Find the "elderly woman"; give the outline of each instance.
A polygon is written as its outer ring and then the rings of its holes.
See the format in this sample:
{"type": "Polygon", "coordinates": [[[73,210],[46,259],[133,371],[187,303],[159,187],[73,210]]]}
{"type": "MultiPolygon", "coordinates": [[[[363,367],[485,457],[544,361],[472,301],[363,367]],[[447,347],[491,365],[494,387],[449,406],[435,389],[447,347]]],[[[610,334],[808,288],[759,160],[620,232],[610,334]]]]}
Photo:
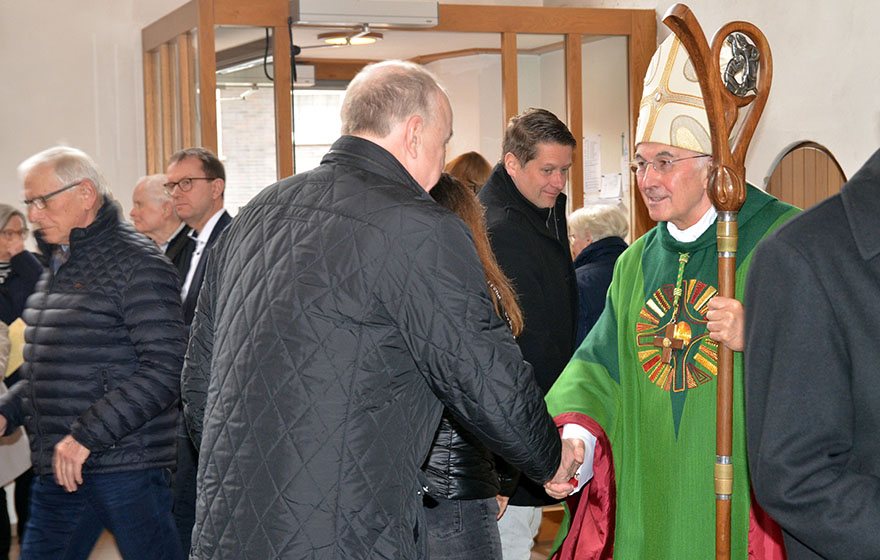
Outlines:
{"type": "MultiPolygon", "coordinates": [[[[27,222],[23,213],[8,204],[0,204],[0,320],[4,325],[3,330],[21,316],[27,299],[31,294],[44,268],[33,254],[23,248],[28,233],[27,222]]],[[[28,494],[33,471],[29,469],[16,479],[15,492],[15,507],[18,520],[18,535],[21,542],[29,514],[28,509],[28,494]]],[[[2,510],[0,517],[0,558],[5,557],[4,550],[8,554],[10,545],[9,528],[9,519],[5,515],[5,493],[0,487],[0,506],[2,510]]],[[[17,370],[11,376],[4,379],[6,385],[11,387],[18,379],[17,370]]],[[[5,358],[0,374],[2,380],[7,369],[5,358]]]]}
{"type": "Polygon", "coordinates": [[[576,345],[579,346],[599,317],[604,308],[607,291],[612,279],[614,264],[627,245],[624,239],[628,231],[628,222],[622,210],[612,205],[593,205],[573,211],[568,219],[568,224],[578,287],[579,311],[576,345]]]}

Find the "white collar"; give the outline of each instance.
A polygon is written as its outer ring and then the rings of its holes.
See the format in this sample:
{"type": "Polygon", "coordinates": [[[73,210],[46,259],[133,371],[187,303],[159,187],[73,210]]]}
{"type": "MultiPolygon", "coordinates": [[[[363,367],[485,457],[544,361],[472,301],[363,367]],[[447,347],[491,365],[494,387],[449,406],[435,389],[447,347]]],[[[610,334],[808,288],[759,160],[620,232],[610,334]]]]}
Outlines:
{"type": "Polygon", "coordinates": [[[693,225],[683,230],[680,229],[671,222],[667,222],[667,229],[670,235],[677,241],[685,243],[695,241],[710,227],[715,223],[717,216],[717,212],[714,206],[710,206],[700,220],[693,225]]]}
{"type": "Polygon", "coordinates": [[[206,244],[214,228],[219,220],[225,209],[221,208],[218,212],[213,215],[197,235],[194,229],[187,233],[189,237],[195,240],[200,244],[206,244]]]}

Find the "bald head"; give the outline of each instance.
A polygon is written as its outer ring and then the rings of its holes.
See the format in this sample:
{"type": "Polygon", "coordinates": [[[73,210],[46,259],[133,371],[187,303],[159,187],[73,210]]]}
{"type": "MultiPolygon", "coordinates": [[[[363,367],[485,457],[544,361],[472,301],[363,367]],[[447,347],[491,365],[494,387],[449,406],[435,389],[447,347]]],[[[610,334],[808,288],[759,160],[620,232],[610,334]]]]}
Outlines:
{"type": "Polygon", "coordinates": [[[428,190],[437,182],[445,162],[445,147],[452,134],[452,113],[447,95],[434,76],[420,65],[402,61],[386,61],[365,67],[349,84],[341,111],[343,134],[357,136],[374,142],[387,150],[398,159],[420,186],[428,190]]]}
{"type": "Polygon", "coordinates": [[[171,199],[165,191],[164,184],[168,181],[165,174],[156,174],[143,177],[136,184],[133,194],[133,207],[130,213],[135,229],[149,237],[160,246],[165,243],[179,226],[181,221],[176,214],[171,199]]]}

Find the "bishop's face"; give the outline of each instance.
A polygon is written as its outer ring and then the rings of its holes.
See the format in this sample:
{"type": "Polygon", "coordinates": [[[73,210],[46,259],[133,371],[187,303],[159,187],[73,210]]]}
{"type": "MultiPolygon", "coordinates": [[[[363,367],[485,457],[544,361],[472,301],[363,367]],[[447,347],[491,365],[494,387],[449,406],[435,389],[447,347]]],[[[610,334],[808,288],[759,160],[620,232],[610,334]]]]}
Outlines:
{"type": "Polygon", "coordinates": [[[649,162],[637,174],[638,188],[652,220],[670,222],[680,229],[685,229],[695,224],[711,208],[711,201],[706,190],[710,158],[704,157],[699,153],[659,143],[640,143],[636,150],[635,161],[649,162]],[[656,163],[659,170],[654,168],[651,162],[656,163]]]}

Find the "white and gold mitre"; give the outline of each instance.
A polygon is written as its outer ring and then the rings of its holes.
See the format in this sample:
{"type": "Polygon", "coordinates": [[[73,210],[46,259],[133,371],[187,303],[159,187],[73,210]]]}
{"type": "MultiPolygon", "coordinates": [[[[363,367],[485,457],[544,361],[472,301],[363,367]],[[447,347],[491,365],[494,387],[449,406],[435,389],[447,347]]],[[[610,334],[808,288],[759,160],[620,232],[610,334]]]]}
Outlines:
{"type": "Polygon", "coordinates": [[[640,103],[635,145],[644,142],[654,142],[711,155],[712,147],[708,117],[697,75],[689,55],[677,36],[673,33],[658,47],[652,58],[644,80],[643,96],[640,103]]]}

